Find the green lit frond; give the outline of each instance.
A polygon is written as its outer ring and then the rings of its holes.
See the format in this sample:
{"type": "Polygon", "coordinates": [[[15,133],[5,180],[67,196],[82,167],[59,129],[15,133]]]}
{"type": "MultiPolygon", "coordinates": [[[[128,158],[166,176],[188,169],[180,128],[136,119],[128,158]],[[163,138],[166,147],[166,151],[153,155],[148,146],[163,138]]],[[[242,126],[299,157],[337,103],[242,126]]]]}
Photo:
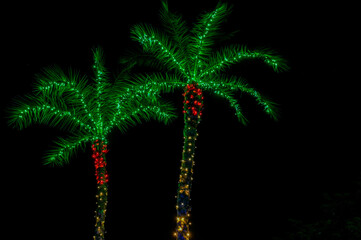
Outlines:
{"type": "Polygon", "coordinates": [[[185,60],[187,59],[183,56],[181,51],[178,51],[167,36],[154,29],[152,26],[144,24],[140,24],[132,27],[131,31],[132,37],[135,41],[137,41],[142,45],[145,52],[152,53],[155,58],[156,58],[164,64],[171,70],[172,69],[178,71],[188,78],[189,74],[186,70],[185,60]]]}
{"type": "Polygon", "coordinates": [[[72,110],[57,106],[56,104],[52,104],[45,101],[39,96],[30,96],[30,95],[23,98],[15,99],[13,103],[13,106],[10,110],[10,117],[9,124],[21,129],[25,128],[34,123],[42,124],[46,124],[50,126],[58,127],[58,128],[71,131],[75,129],[81,130],[82,129],[88,131],[92,130],[91,126],[87,123],[87,119],[86,119],[72,110]]]}
{"type": "Polygon", "coordinates": [[[272,119],[277,120],[278,118],[278,113],[277,104],[274,102],[263,96],[260,92],[255,90],[255,89],[248,87],[240,87],[240,90],[246,93],[255,98],[258,104],[263,108],[264,112],[268,114],[272,119]]]}
{"type": "Polygon", "coordinates": [[[134,46],[136,47],[131,48],[127,48],[120,58],[119,62],[122,68],[122,70],[121,74],[125,73],[129,73],[135,68],[138,66],[146,67],[152,69],[159,71],[168,71],[169,69],[151,53],[149,52],[144,52],[141,46],[139,45],[134,46]]]}
{"type": "Polygon", "coordinates": [[[96,83],[94,91],[95,91],[95,103],[96,107],[95,112],[95,121],[101,133],[103,131],[104,125],[104,117],[106,117],[113,112],[111,110],[111,105],[115,104],[110,104],[107,98],[108,94],[112,91],[112,85],[109,81],[108,73],[104,65],[104,56],[103,52],[101,48],[95,48],[93,51],[93,57],[94,61],[93,68],[95,77],[94,79],[96,83]]]}
{"type": "Polygon", "coordinates": [[[230,7],[225,3],[219,3],[214,11],[203,13],[192,30],[193,36],[190,37],[190,49],[191,53],[194,58],[195,64],[198,64],[206,60],[210,53],[214,44],[214,37],[219,35],[220,33],[219,29],[221,24],[224,19],[230,12],[230,7]]]}
{"type": "Polygon", "coordinates": [[[139,108],[141,112],[137,113],[138,116],[147,120],[153,119],[165,124],[168,124],[176,118],[177,116],[175,112],[176,110],[173,105],[169,102],[160,99],[155,103],[147,100],[142,103],[141,101],[139,108]]]}
{"type": "Polygon", "coordinates": [[[91,136],[77,135],[69,137],[65,138],[60,138],[55,142],[55,146],[44,155],[44,162],[45,164],[62,166],[68,163],[73,154],[80,148],[84,151],[85,144],[90,141],[93,140],[91,136]]]}
{"type": "Polygon", "coordinates": [[[79,75],[79,73],[70,69],[66,74],[59,66],[54,66],[52,67],[44,68],[42,73],[36,75],[36,79],[35,86],[36,91],[43,93],[46,97],[57,96],[62,96],[64,92],[72,93],[74,95],[79,97],[79,101],[84,101],[85,97],[87,97],[83,95],[85,94],[89,95],[91,91],[89,90],[87,82],[85,77],[79,75]]]}
{"type": "Polygon", "coordinates": [[[212,81],[208,81],[204,82],[200,82],[199,85],[202,89],[207,90],[209,93],[214,94],[221,97],[225,99],[229,102],[229,106],[233,108],[238,119],[242,124],[246,125],[247,121],[247,120],[242,111],[241,107],[236,98],[234,89],[231,88],[222,84],[212,81]]]}
{"type": "Polygon", "coordinates": [[[274,119],[277,120],[278,115],[277,110],[277,104],[263,96],[263,95],[253,88],[248,85],[245,81],[244,79],[235,76],[227,77],[229,76],[224,76],[220,75],[222,76],[216,76],[211,78],[211,80],[207,81],[210,87],[215,89],[219,88],[223,89],[227,89],[230,91],[235,92],[240,91],[241,93],[245,93],[253,97],[254,97],[257,102],[263,109],[265,113],[266,113],[274,119]]]}
{"type": "Polygon", "coordinates": [[[36,90],[46,102],[48,102],[52,105],[58,105],[61,103],[71,109],[79,115],[83,115],[85,117],[95,125],[94,116],[96,109],[96,105],[94,101],[93,102],[94,88],[90,85],[88,83],[85,76],[80,76],[78,72],[73,71],[70,69],[67,74],[63,70],[56,66],[53,67],[45,68],[42,73],[36,76],[36,90]]]}
{"type": "MultiPolygon", "coordinates": [[[[178,88],[184,88],[187,84],[181,81],[180,82],[180,77],[176,74],[166,74],[154,73],[152,74],[139,74],[133,75],[130,81],[123,81],[118,83],[114,91],[115,95],[113,95],[117,100],[113,102],[120,101],[124,105],[130,100],[135,101],[136,99],[142,101],[142,99],[146,98],[150,101],[158,101],[159,95],[161,93],[168,93],[173,91],[178,88]]],[[[119,108],[116,114],[119,114],[119,108]]]]}
{"type": "Polygon", "coordinates": [[[185,56],[188,54],[186,53],[188,46],[189,42],[189,38],[188,34],[189,30],[187,26],[186,27],[186,23],[182,18],[182,16],[176,14],[169,11],[168,2],[167,0],[163,0],[162,2],[162,6],[160,12],[160,14],[161,20],[165,30],[173,40],[176,45],[175,47],[181,51],[183,56],[185,56]]]}
{"type": "Polygon", "coordinates": [[[96,87],[97,91],[101,91],[106,88],[106,87],[111,85],[109,77],[109,73],[105,66],[104,54],[102,48],[98,47],[94,49],[93,50],[93,65],[94,79],[96,83],[96,87]]]}
{"type": "Polygon", "coordinates": [[[136,101],[129,101],[125,104],[120,104],[120,99],[118,105],[118,111],[113,120],[107,131],[110,131],[113,126],[116,126],[123,132],[131,126],[136,126],[134,125],[139,124],[143,121],[148,121],[151,119],[167,124],[171,121],[176,118],[175,109],[171,104],[162,100],[155,101],[151,99],[144,98],[144,99],[136,101]]]}
{"type": "Polygon", "coordinates": [[[186,86],[186,82],[182,81],[180,76],[176,74],[166,74],[154,73],[152,74],[140,74],[134,75],[133,81],[127,86],[129,86],[127,90],[131,92],[138,91],[143,91],[147,92],[150,97],[152,94],[161,92],[166,93],[172,92],[176,89],[183,88],[186,86]]]}
{"type": "Polygon", "coordinates": [[[254,51],[247,49],[245,46],[234,45],[225,47],[210,56],[208,63],[206,68],[202,71],[201,76],[205,76],[205,75],[218,73],[231,65],[243,61],[241,60],[254,59],[259,59],[263,60],[266,64],[270,66],[276,71],[283,71],[288,69],[287,62],[282,57],[275,53],[275,51],[265,49],[255,50],[254,51]]]}

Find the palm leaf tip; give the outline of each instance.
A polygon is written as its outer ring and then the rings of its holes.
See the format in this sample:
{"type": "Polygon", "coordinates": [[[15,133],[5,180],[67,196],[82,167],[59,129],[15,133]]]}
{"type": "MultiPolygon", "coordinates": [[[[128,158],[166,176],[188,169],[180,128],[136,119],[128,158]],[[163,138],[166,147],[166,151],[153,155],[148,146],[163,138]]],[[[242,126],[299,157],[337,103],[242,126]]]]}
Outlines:
{"type": "Polygon", "coordinates": [[[54,150],[50,150],[44,155],[43,159],[43,163],[44,165],[48,165],[53,167],[58,166],[60,167],[65,165],[69,163],[69,156],[65,154],[62,152],[58,152],[54,150]]]}
{"type": "Polygon", "coordinates": [[[267,100],[262,100],[265,102],[262,104],[264,108],[264,112],[270,116],[273,120],[277,121],[279,118],[279,111],[278,104],[274,102],[267,100]]]}
{"type": "Polygon", "coordinates": [[[152,117],[160,122],[163,122],[164,124],[168,124],[175,120],[177,118],[176,109],[170,102],[162,101],[157,104],[153,106],[149,106],[147,110],[152,114],[151,117],[152,117]]]}
{"type": "Polygon", "coordinates": [[[236,110],[235,116],[236,114],[238,121],[242,123],[242,124],[246,126],[248,122],[248,121],[245,116],[244,116],[240,110],[236,110]]]}
{"type": "Polygon", "coordinates": [[[36,99],[32,97],[27,95],[27,96],[21,98],[19,97],[14,99],[11,106],[6,110],[7,120],[8,125],[11,127],[21,130],[32,124],[33,120],[36,120],[36,116],[33,111],[33,108],[26,102],[36,101],[36,99]]]}
{"type": "Polygon", "coordinates": [[[59,166],[63,166],[69,163],[70,158],[74,155],[79,148],[84,148],[85,144],[90,140],[90,136],[85,136],[76,135],[63,139],[65,138],[60,138],[55,142],[55,146],[51,149],[44,155],[43,160],[44,165],[59,166]]]}
{"type": "Polygon", "coordinates": [[[52,167],[59,166],[60,166],[60,167],[65,165],[64,162],[57,158],[53,156],[44,156],[43,161],[43,165],[48,165],[52,167]]]}
{"type": "Polygon", "coordinates": [[[182,18],[182,16],[169,11],[168,5],[168,1],[162,1],[162,6],[160,10],[160,17],[165,30],[169,35],[175,42],[177,46],[179,46],[182,51],[184,51],[186,47],[185,44],[187,43],[188,39],[187,35],[188,31],[189,31],[185,21],[182,18]]]}
{"type": "Polygon", "coordinates": [[[263,59],[265,63],[269,65],[273,68],[275,72],[284,72],[290,70],[287,60],[280,55],[276,52],[272,50],[268,49],[263,49],[261,50],[256,51],[256,55],[258,55],[263,59]]]}

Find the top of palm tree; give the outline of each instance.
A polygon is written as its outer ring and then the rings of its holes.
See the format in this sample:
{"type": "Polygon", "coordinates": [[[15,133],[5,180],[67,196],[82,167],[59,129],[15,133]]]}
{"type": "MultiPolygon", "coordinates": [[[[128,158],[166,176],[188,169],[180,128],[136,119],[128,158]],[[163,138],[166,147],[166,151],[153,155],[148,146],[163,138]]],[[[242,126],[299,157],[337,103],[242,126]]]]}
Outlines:
{"type": "MultiPolygon", "coordinates": [[[[183,87],[188,84],[193,83],[197,83],[202,90],[207,90],[227,99],[235,110],[238,118],[243,123],[247,122],[241,111],[240,106],[234,96],[237,91],[241,91],[254,97],[257,101],[271,117],[276,118],[275,104],[264,97],[257,91],[249,86],[244,79],[232,76],[228,76],[221,74],[226,68],[232,65],[248,59],[261,59],[276,72],[287,70],[288,68],[286,61],[273,50],[265,49],[260,49],[250,50],[246,46],[238,45],[232,45],[224,47],[217,51],[212,51],[215,43],[215,39],[221,34],[219,30],[222,22],[229,13],[230,9],[229,5],[225,3],[219,3],[213,11],[202,14],[192,28],[188,28],[186,23],[181,16],[171,12],[169,10],[167,1],[163,0],[160,12],[164,32],[160,31],[151,25],[147,24],[138,24],[133,26],[131,30],[131,37],[136,41],[140,43],[143,48],[144,52],[155,58],[159,64],[175,73],[144,75],[138,75],[135,84],[143,87],[158,86],[158,90],[169,91],[177,87],[183,87]]],[[[129,61],[130,65],[134,64],[134,58],[129,61]]]]}
{"type": "Polygon", "coordinates": [[[88,142],[98,139],[106,140],[108,134],[116,127],[123,131],[141,121],[153,118],[166,123],[175,117],[172,105],[157,98],[156,94],[147,95],[139,91],[129,95],[126,88],[128,79],[127,75],[123,74],[113,81],[110,80],[108,72],[104,66],[103,51],[97,47],[93,52],[94,58],[92,84],[90,84],[86,76],[81,76],[78,72],[71,70],[65,72],[60,68],[55,66],[44,69],[42,73],[37,75],[35,89],[32,94],[16,99],[10,111],[9,124],[22,129],[34,123],[49,125],[67,131],[72,134],[64,138],[59,138],[55,147],[46,154],[44,163],[61,165],[68,162],[74,151],[88,142]]]}

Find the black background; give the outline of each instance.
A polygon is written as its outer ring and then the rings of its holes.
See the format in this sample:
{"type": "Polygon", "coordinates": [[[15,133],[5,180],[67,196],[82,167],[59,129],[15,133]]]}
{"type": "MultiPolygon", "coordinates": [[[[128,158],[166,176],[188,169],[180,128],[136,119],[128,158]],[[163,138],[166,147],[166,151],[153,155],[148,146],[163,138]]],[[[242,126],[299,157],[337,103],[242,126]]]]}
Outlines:
{"type": "MultiPolygon", "coordinates": [[[[232,67],[229,72],[246,78],[250,84],[280,104],[280,119],[277,123],[266,116],[252,99],[242,96],[240,102],[249,121],[247,126],[240,125],[226,101],[205,93],[205,108],[197,142],[196,161],[192,194],[192,232],[195,240],[212,239],[270,239],[287,231],[287,218],[311,219],[317,217],[321,193],[328,191],[339,191],[347,188],[360,174],[360,159],[357,149],[359,142],[356,120],[357,112],[356,77],[348,76],[353,62],[352,37],[347,33],[352,22],[342,17],[343,10],[339,6],[308,3],[274,3],[227,1],[234,4],[233,12],[223,26],[225,33],[239,30],[232,39],[221,44],[238,43],[253,47],[268,47],[276,50],[289,61],[291,71],[284,73],[275,73],[261,63],[245,62],[232,67]]],[[[85,74],[91,73],[91,47],[103,46],[108,69],[117,73],[119,57],[134,43],[130,40],[129,27],[142,21],[160,26],[158,15],[160,1],[133,1],[125,2],[75,4],[61,1],[44,4],[14,4],[4,7],[7,17],[3,17],[3,61],[1,121],[3,145],[2,150],[2,194],[6,228],[13,239],[21,239],[26,236],[42,239],[91,239],[93,232],[95,201],[95,177],[89,149],[80,153],[65,167],[42,166],[42,156],[55,138],[66,133],[43,126],[36,125],[21,131],[6,126],[5,110],[13,97],[30,92],[35,75],[44,67],[56,64],[64,68],[71,66],[85,74]]],[[[173,101],[179,112],[179,118],[168,126],[153,121],[131,129],[123,135],[118,132],[111,134],[108,154],[109,188],[109,201],[106,225],[108,239],[171,239],[175,224],[175,199],[183,141],[182,94],[181,90],[164,96],[173,101]]],[[[216,0],[169,1],[170,9],[182,14],[189,24],[203,11],[214,9],[216,0]]]]}

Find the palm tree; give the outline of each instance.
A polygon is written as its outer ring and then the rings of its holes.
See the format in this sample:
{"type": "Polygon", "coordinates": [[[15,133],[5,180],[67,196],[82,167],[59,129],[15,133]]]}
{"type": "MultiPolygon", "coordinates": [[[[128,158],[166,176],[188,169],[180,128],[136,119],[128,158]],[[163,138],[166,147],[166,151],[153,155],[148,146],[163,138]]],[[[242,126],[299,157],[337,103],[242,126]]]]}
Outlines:
{"type": "Polygon", "coordinates": [[[63,165],[69,162],[70,157],[80,148],[84,149],[85,144],[89,144],[92,150],[92,157],[94,161],[97,186],[97,192],[96,196],[97,204],[95,219],[95,234],[94,239],[101,240],[105,238],[105,223],[108,189],[108,180],[106,155],[108,151],[108,135],[117,126],[123,133],[129,127],[146,120],[153,118],[167,124],[174,116],[173,109],[168,103],[159,101],[153,97],[145,96],[140,93],[135,93],[130,97],[120,99],[119,97],[125,94],[125,87],[124,82],[126,75],[122,74],[112,83],[109,79],[107,71],[104,66],[102,50],[98,48],[93,51],[94,59],[93,67],[95,84],[89,84],[86,78],[71,70],[67,74],[57,66],[45,69],[43,73],[37,76],[36,91],[32,94],[15,101],[11,111],[9,124],[22,129],[33,123],[39,123],[62,129],[71,133],[65,138],[59,138],[54,147],[44,157],[45,164],[58,165],[63,165]]]}
{"type": "MultiPolygon", "coordinates": [[[[215,9],[200,16],[192,29],[188,28],[182,17],[169,11],[167,1],[163,1],[160,15],[165,32],[160,31],[148,24],[139,24],[132,27],[130,36],[142,46],[144,54],[153,57],[152,65],[158,64],[163,69],[167,69],[167,73],[140,74],[136,76],[136,80],[131,87],[134,91],[138,89],[149,89],[155,93],[172,91],[178,88],[183,89],[184,141],[177,195],[177,225],[175,235],[178,240],[190,240],[190,191],[191,191],[196,139],[198,135],[197,128],[201,120],[203,107],[204,90],[227,100],[241,123],[246,124],[246,119],[235,96],[239,92],[252,96],[268,115],[275,119],[277,116],[274,103],[266,98],[240,78],[235,76],[229,76],[221,74],[228,66],[250,59],[258,59],[263,61],[277,72],[287,69],[286,61],[272,50],[262,49],[251,50],[244,46],[234,45],[224,47],[218,51],[212,51],[216,37],[220,35],[219,31],[221,23],[230,11],[230,7],[225,3],[219,3],[215,9]]],[[[128,64],[132,66],[139,60],[133,57],[128,60],[128,64]]]]}

